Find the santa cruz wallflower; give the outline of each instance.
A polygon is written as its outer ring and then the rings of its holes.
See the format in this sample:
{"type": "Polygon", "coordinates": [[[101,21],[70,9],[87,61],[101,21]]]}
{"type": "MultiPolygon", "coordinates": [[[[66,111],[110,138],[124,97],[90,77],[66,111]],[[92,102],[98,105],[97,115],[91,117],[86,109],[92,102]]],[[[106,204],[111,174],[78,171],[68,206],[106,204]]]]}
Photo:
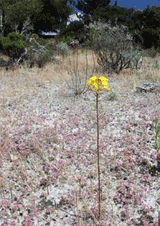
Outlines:
{"type": "Polygon", "coordinates": [[[107,85],[108,85],[108,79],[103,76],[102,76],[98,78],[97,76],[94,76],[90,78],[87,83],[88,87],[92,86],[93,88],[94,89],[90,88],[88,89],[91,91],[93,91],[93,89],[98,92],[99,91],[103,90],[104,89],[106,93],[109,89],[107,85]]]}
{"type": "Polygon", "coordinates": [[[100,221],[101,217],[101,196],[100,179],[100,163],[99,158],[100,160],[99,145],[99,124],[98,107],[98,101],[99,91],[103,90],[104,89],[106,93],[109,90],[108,85],[108,79],[103,76],[102,76],[98,78],[97,76],[93,76],[88,80],[87,85],[88,86],[90,91],[96,91],[96,95],[94,92],[94,94],[96,97],[96,103],[97,119],[97,154],[98,176],[98,206],[99,214],[98,218],[100,221]]]}

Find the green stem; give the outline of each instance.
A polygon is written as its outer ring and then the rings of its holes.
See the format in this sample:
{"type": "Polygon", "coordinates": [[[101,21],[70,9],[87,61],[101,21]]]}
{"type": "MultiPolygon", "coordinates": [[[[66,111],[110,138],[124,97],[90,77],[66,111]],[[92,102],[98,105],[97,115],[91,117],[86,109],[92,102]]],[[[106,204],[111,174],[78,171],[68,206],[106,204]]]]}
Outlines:
{"type": "Polygon", "coordinates": [[[97,151],[98,165],[98,195],[99,209],[99,221],[101,218],[100,213],[101,213],[100,209],[101,209],[100,203],[101,204],[100,189],[100,172],[99,157],[99,125],[98,110],[98,93],[96,93],[96,103],[97,117],[97,151]]]}

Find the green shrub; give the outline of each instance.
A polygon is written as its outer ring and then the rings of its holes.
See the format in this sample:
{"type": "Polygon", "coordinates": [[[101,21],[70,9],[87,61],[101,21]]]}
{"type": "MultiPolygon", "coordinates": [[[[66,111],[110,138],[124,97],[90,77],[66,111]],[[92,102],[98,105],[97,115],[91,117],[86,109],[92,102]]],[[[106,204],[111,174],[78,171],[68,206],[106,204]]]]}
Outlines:
{"type": "Polygon", "coordinates": [[[24,52],[25,46],[26,44],[25,43],[26,37],[23,35],[15,33],[17,32],[13,32],[8,34],[8,37],[0,37],[0,47],[5,53],[7,55],[10,57],[15,58],[19,58],[22,53],[24,52]]]}
{"type": "Polygon", "coordinates": [[[8,38],[12,41],[24,41],[25,43],[26,39],[26,36],[22,34],[18,34],[15,32],[10,33],[8,34],[8,38]]]}
{"type": "Polygon", "coordinates": [[[32,36],[40,45],[44,45],[44,46],[48,44],[49,42],[49,40],[42,38],[40,38],[38,34],[33,34],[33,36],[32,36]]]}
{"type": "Polygon", "coordinates": [[[34,34],[31,36],[37,40],[39,40],[39,38],[38,34],[34,34]]]}
{"type": "Polygon", "coordinates": [[[66,36],[62,36],[57,39],[57,43],[62,43],[60,42],[65,43],[66,43],[66,44],[72,41],[72,40],[76,40],[75,39],[74,35],[73,37],[69,36],[65,37],[66,36]]]}

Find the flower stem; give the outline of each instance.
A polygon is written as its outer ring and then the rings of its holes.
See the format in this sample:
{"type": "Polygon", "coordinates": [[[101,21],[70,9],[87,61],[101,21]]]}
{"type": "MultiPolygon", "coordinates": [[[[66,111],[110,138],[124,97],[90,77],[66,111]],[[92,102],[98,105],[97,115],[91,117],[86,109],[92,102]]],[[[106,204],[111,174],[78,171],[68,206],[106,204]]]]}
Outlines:
{"type": "Polygon", "coordinates": [[[99,221],[101,217],[100,213],[101,215],[101,210],[100,212],[101,207],[100,204],[101,204],[100,189],[100,172],[99,157],[99,124],[98,109],[98,93],[96,93],[96,104],[97,118],[97,151],[98,165],[98,198],[99,206],[98,204],[99,208],[99,221]]]}
{"type": "Polygon", "coordinates": [[[159,174],[160,172],[160,154],[158,152],[157,154],[157,170],[159,174]]]}

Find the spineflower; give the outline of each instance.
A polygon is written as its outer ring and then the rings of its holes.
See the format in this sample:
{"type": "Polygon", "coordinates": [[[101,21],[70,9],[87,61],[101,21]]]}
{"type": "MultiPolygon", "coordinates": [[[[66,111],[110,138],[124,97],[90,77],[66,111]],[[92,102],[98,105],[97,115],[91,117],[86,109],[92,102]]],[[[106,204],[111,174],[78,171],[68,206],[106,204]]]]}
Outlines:
{"type": "Polygon", "coordinates": [[[99,91],[105,90],[106,93],[109,90],[108,85],[108,79],[103,76],[102,76],[98,78],[97,76],[94,76],[92,77],[88,80],[87,84],[89,88],[89,91],[93,91],[95,92],[96,90],[96,102],[97,118],[97,157],[98,173],[98,202],[99,206],[98,204],[99,216],[99,221],[101,218],[101,199],[100,194],[101,196],[100,191],[101,193],[100,186],[100,172],[99,155],[99,126],[98,109],[98,99],[99,91]]]}

